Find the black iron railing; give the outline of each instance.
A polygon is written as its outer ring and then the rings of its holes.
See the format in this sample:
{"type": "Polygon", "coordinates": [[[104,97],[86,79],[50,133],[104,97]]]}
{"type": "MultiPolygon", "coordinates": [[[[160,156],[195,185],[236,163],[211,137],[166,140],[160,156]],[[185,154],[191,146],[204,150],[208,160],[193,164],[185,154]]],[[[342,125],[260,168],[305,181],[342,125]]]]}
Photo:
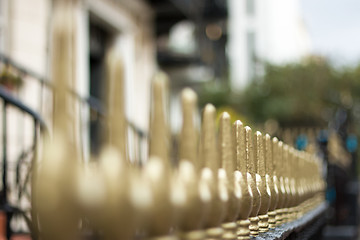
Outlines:
{"type": "MultiPolygon", "coordinates": [[[[31,202],[31,187],[30,187],[33,160],[36,156],[36,151],[40,135],[49,134],[49,130],[46,123],[39,112],[35,111],[13,94],[6,89],[0,86],[0,103],[2,107],[0,119],[2,119],[2,160],[1,164],[2,180],[2,190],[0,194],[0,209],[6,216],[6,231],[7,239],[10,239],[11,235],[18,232],[9,226],[14,216],[21,216],[28,225],[30,231],[31,230],[30,209],[24,209],[18,204],[13,204],[9,199],[9,192],[16,195],[19,202],[21,198],[25,197],[31,202]],[[32,119],[33,125],[29,131],[33,131],[33,137],[31,146],[22,147],[20,143],[17,147],[18,156],[9,158],[9,148],[8,137],[10,127],[15,128],[14,124],[19,124],[14,122],[9,122],[10,116],[9,109],[16,108],[20,114],[24,114],[32,119]]],[[[0,63],[10,66],[18,72],[24,79],[25,84],[29,81],[36,81],[39,87],[40,94],[43,94],[44,90],[52,92],[54,86],[52,83],[39,74],[28,69],[0,52],[0,63]]],[[[130,134],[134,151],[132,155],[139,164],[143,163],[146,155],[147,134],[132,123],[128,121],[128,130],[130,134]]],[[[74,91],[69,89],[69,91],[77,100],[81,110],[85,108],[92,114],[103,121],[106,114],[106,111],[102,103],[97,98],[91,97],[83,97],[74,91]]],[[[42,106],[45,100],[40,96],[38,106],[42,106]]]]}
{"type": "Polygon", "coordinates": [[[20,215],[27,218],[29,212],[11,203],[10,203],[8,194],[9,192],[9,178],[8,174],[9,170],[8,147],[8,112],[9,108],[15,108],[32,119],[33,125],[33,141],[30,148],[22,151],[15,162],[15,179],[12,180],[15,182],[16,190],[12,189],[12,191],[15,191],[20,199],[28,189],[27,188],[28,184],[30,184],[30,177],[31,163],[36,156],[37,144],[38,144],[39,134],[48,134],[48,128],[41,116],[18,99],[1,86],[0,89],[0,97],[2,100],[2,173],[2,187],[0,200],[1,202],[0,206],[2,211],[6,216],[6,232],[7,238],[9,240],[14,231],[10,228],[10,223],[14,215],[20,215]],[[21,169],[21,165],[25,163],[25,159],[30,157],[31,160],[27,170],[23,181],[21,181],[20,173],[22,173],[21,169]]]}

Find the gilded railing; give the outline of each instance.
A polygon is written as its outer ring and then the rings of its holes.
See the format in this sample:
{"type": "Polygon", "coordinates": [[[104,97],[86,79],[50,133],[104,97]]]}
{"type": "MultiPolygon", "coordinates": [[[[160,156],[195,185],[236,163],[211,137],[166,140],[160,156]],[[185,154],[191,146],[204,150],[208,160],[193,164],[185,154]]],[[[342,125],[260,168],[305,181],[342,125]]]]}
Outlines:
{"type": "Polygon", "coordinates": [[[200,239],[247,239],[280,227],[287,223],[297,221],[323,203],[325,184],[322,174],[322,160],[313,154],[297,150],[276,138],[258,131],[254,132],[239,120],[231,123],[229,114],[225,112],[221,114],[218,128],[215,121],[216,108],[208,103],[203,110],[200,132],[195,124],[194,119],[198,96],[190,89],[184,89],[181,96],[183,124],[181,129],[178,162],[170,158],[171,144],[166,105],[169,84],[166,74],[160,72],[155,75],[152,84],[152,103],[150,120],[149,155],[145,165],[141,168],[127,160],[127,138],[125,128],[123,70],[121,58],[111,49],[107,56],[106,77],[108,98],[105,136],[100,156],[92,162],[83,162],[74,134],[76,126],[73,112],[74,98],[65,90],[74,89],[76,81],[73,74],[76,68],[72,60],[72,54],[76,29],[72,21],[74,14],[70,0],[58,4],[53,17],[53,45],[52,78],[55,88],[53,136],[45,140],[40,162],[35,166],[33,176],[33,222],[37,223],[38,236],[42,239],[60,240],[81,238],[83,234],[90,232],[94,239],[200,239]]]}

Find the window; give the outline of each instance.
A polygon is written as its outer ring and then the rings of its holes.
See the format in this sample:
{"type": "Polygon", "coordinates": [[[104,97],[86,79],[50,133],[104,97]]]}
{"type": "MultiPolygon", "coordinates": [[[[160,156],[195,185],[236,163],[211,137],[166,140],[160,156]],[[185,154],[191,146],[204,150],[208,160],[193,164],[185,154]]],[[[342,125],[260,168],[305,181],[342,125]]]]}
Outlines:
{"type": "Polygon", "coordinates": [[[248,16],[252,16],[255,15],[255,1],[257,0],[246,0],[246,12],[248,16]]]}
{"type": "MultiPolygon", "coordinates": [[[[105,71],[105,65],[106,51],[108,47],[109,43],[111,39],[111,34],[107,31],[100,25],[95,24],[90,21],[90,35],[89,42],[90,54],[89,58],[90,62],[90,81],[89,88],[90,96],[97,100],[101,103],[104,103],[105,71]]],[[[103,127],[99,117],[95,112],[91,112],[90,125],[90,145],[91,153],[95,155],[99,153],[102,141],[103,127]]]]}

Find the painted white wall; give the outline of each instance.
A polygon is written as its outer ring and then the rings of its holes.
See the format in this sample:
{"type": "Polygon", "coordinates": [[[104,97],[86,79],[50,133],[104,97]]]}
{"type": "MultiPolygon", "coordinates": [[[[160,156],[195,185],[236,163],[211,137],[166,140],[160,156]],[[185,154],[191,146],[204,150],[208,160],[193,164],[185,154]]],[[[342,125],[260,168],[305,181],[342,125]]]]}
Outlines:
{"type": "Polygon", "coordinates": [[[9,0],[10,7],[9,20],[10,27],[9,25],[10,32],[9,37],[9,53],[13,59],[32,70],[44,75],[46,74],[47,46],[48,2],[47,0],[34,0],[30,1],[26,0],[9,0]]]}
{"type": "Polygon", "coordinates": [[[299,2],[299,0],[271,0],[271,4],[268,3],[266,7],[268,8],[266,11],[267,15],[264,19],[263,29],[259,30],[266,32],[264,54],[264,58],[269,61],[280,64],[286,62],[297,61],[306,55],[310,53],[311,48],[311,44],[309,35],[302,20],[301,9],[299,2]]]}
{"type": "Polygon", "coordinates": [[[6,37],[8,34],[8,21],[9,5],[8,0],[0,0],[0,50],[3,54],[4,53],[8,43],[8,41],[6,37]]]}
{"type": "MultiPolygon", "coordinates": [[[[45,76],[47,64],[47,38],[48,0],[35,0],[31,1],[23,0],[12,0],[8,2],[7,17],[7,33],[5,37],[7,41],[4,52],[14,60],[27,68],[45,76]]],[[[32,143],[33,131],[31,119],[24,118],[18,111],[10,108],[8,118],[9,123],[13,122],[16,124],[9,124],[8,135],[9,133],[9,158],[13,160],[19,155],[19,146],[28,146],[32,143]],[[22,139],[18,138],[22,135],[22,139]]],[[[28,76],[24,76],[24,84],[22,89],[17,94],[21,101],[25,102],[28,106],[36,111],[41,112],[41,107],[40,102],[41,96],[39,84],[35,80],[28,76]]]]}
{"type": "Polygon", "coordinates": [[[265,1],[255,0],[255,15],[249,16],[246,12],[246,0],[228,0],[229,12],[229,33],[228,52],[230,68],[230,78],[233,89],[237,90],[242,89],[250,82],[251,73],[248,67],[248,53],[247,32],[252,31],[255,35],[256,56],[261,60],[279,64],[296,61],[309,54],[311,50],[311,41],[302,19],[301,10],[299,0],[269,0],[265,1]]]}
{"type": "MultiPolygon", "coordinates": [[[[0,0],[1,33],[0,40],[0,51],[27,68],[44,76],[47,70],[47,38],[48,14],[49,0],[34,0],[30,1],[24,0],[0,0]]],[[[7,155],[9,164],[8,173],[8,178],[10,189],[15,183],[15,171],[14,165],[21,153],[21,150],[28,150],[32,147],[33,139],[33,120],[13,107],[7,107],[7,155]]],[[[23,88],[20,91],[11,93],[18,97],[31,108],[40,113],[42,108],[39,103],[42,96],[39,86],[35,80],[28,76],[23,76],[24,80],[23,88]]],[[[29,206],[29,202],[24,199],[19,203],[18,198],[15,192],[9,191],[9,201],[16,206],[18,204],[23,207],[29,206]]],[[[17,221],[12,223],[14,228],[20,230],[27,230],[26,225],[23,221],[17,221]]],[[[28,157],[27,161],[31,161],[28,157]]],[[[2,155],[2,149],[0,149],[2,155]]]]}
{"type": "Polygon", "coordinates": [[[244,87],[247,83],[248,70],[246,66],[247,65],[246,48],[246,35],[248,20],[246,15],[245,2],[244,0],[229,0],[228,3],[229,18],[228,21],[228,30],[229,34],[227,51],[229,58],[230,75],[232,86],[236,89],[240,89],[244,87]]]}

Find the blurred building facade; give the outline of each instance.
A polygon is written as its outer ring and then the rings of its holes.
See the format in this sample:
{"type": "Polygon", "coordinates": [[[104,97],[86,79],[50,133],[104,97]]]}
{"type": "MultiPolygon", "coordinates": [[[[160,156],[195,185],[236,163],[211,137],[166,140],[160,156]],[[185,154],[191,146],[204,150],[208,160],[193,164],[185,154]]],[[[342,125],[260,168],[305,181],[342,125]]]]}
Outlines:
{"type": "Polygon", "coordinates": [[[228,49],[230,76],[231,85],[235,89],[242,89],[253,79],[262,75],[265,61],[277,64],[297,61],[310,53],[311,47],[310,37],[302,19],[300,1],[298,0],[272,0],[268,1],[250,0],[228,0],[229,10],[228,26],[229,30],[228,41],[228,49]]]}
{"type": "MultiPolygon", "coordinates": [[[[154,11],[147,1],[139,0],[124,1],[120,0],[77,0],[75,5],[76,42],[75,60],[77,85],[76,93],[83,99],[91,99],[101,104],[104,99],[104,72],[105,54],[110,47],[114,48],[123,57],[125,81],[126,103],[126,114],[131,125],[143,131],[147,131],[148,125],[150,82],[156,68],[156,47],[154,33],[154,11]]],[[[43,116],[49,125],[52,121],[51,116],[51,91],[43,87],[43,83],[39,80],[50,81],[51,71],[50,67],[51,53],[51,18],[56,0],[0,0],[0,53],[34,74],[21,73],[24,80],[23,86],[13,92],[18,98],[43,116]]],[[[84,147],[84,154],[88,159],[91,149],[99,143],[99,124],[98,117],[91,112],[88,107],[79,102],[79,127],[80,137],[84,147]]],[[[18,139],[25,128],[14,124],[15,128],[9,131],[9,155],[14,157],[19,154],[18,139]]],[[[14,120],[21,122],[19,114],[10,114],[14,120]]],[[[129,137],[133,137],[130,132],[129,137]]]]}
{"type": "Polygon", "coordinates": [[[227,29],[228,9],[227,0],[149,0],[155,12],[155,24],[157,43],[157,58],[160,68],[168,74],[171,80],[170,85],[171,89],[170,100],[170,124],[174,133],[178,132],[181,124],[181,111],[179,99],[180,90],[184,87],[190,87],[196,90],[202,89],[203,85],[209,82],[222,82],[227,81],[228,69],[228,59],[226,54],[227,38],[228,33],[227,29]]]}
{"type": "MultiPolygon", "coordinates": [[[[231,80],[232,89],[241,89],[255,77],[262,74],[264,61],[279,63],[298,60],[309,52],[310,46],[309,37],[301,20],[299,0],[272,0],[268,2],[261,2],[257,0],[147,0],[78,0],[76,7],[77,47],[76,45],[77,87],[76,92],[85,99],[91,98],[103,102],[103,77],[105,53],[109,47],[115,47],[123,56],[125,68],[126,111],[128,120],[136,127],[146,132],[148,127],[147,117],[149,112],[150,82],[152,76],[158,66],[170,76],[171,95],[171,124],[175,133],[180,125],[180,109],[178,93],[183,86],[190,86],[195,89],[201,89],[204,83],[211,81],[219,82],[231,80]]],[[[0,52],[46,79],[50,76],[49,64],[51,57],[50,48],[51,18],[52,10],[55,0],[0,0],[1,7],[0,20],[0,52]]],[[[51,100],[51,94],[42,90],[41,85],[33,79],[24,81],[24,85],[16,95],[51,122],[51,104],[43,104],[51,100]]],[[[80,109],[82,139],[87,153],[98,145],[100,124],[96,116],[86,109],[80,109]]]]}

